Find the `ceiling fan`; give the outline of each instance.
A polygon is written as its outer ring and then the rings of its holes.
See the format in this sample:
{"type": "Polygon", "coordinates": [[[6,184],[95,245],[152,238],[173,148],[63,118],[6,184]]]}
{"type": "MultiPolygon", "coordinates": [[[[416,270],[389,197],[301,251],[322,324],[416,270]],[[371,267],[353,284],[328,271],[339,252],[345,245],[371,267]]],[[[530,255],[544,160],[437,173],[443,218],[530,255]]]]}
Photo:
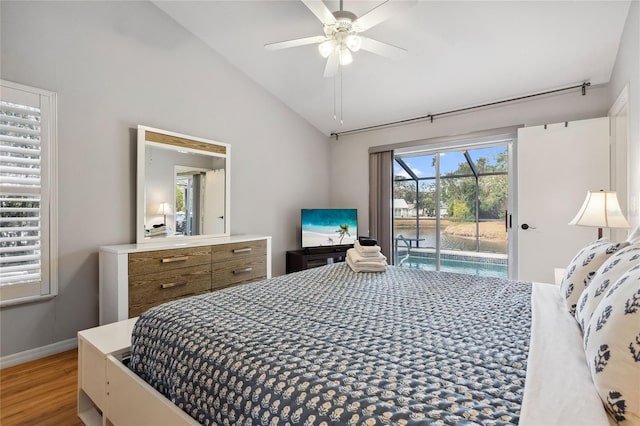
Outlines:
{"type": "Polygon", "coordinates": [[[414,4],[417,0],[404,1],[392,0],[385,1],[359,18],[353,13],[343,9],[343,0],[340,0],[340,10],[331,12],[321,0],[301,0],[305,5],[323,24],[324,35],[303,38],[267,44],[264,47],[269,50],[276,50],[312,44],[318,44],[319,53],[327,60],[324,72],[324,77],[333,77],[337,72],[340,65],[349,65],[353,60],[351,52],[355,52],[361,49],[383,56],[396,58],[407,52],[405,49],[375,40],[359,34],[388,19],[396,12],[414,4]]]}

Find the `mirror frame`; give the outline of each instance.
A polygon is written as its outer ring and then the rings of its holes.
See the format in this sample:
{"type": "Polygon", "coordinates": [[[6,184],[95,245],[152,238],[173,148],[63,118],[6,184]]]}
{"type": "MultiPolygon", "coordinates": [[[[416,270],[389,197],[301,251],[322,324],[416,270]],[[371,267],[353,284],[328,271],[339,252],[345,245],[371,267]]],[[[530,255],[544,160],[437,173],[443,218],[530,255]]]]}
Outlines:
{"type": "Polygon", "coordinates": [[[175,238],[180,240],[230,236],[230,158],[231,145],[211,140],[150,127],[138,124],[137,131],[137,177],[136,244],[146,243],[173,242],[175,238]],[[206,234],[189,236],[163,237],[145,237],[144,227],[146,203],[145,183],[146,147],[148,143],[158,146],[167,145],[177,150],[208,155],[225,159],[225,217],[224,234],[206,234]]]}

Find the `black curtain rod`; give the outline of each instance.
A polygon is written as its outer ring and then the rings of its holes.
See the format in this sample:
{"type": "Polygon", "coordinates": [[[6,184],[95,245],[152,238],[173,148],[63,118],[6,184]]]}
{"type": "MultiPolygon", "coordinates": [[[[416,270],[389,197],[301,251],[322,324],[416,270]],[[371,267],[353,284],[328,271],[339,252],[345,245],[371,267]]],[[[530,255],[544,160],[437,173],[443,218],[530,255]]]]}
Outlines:
{"type": "Polygon", "coordinates": [[[335,137],[337,141],[339,136],[348,134],[357,133],[411,122],[429,119],[433,123],[434,118],[440,116],[462,112],[501,104],[560,92],[581,88],[582,92],[582,96],[586,95],[586,88],[592,85],[590,82],[584,82],[581,84],[572,86],[523,96],[474,106],[453,110],[407,119],[371,126],[339,132],[334,132],[329,135],[335,137]]]}

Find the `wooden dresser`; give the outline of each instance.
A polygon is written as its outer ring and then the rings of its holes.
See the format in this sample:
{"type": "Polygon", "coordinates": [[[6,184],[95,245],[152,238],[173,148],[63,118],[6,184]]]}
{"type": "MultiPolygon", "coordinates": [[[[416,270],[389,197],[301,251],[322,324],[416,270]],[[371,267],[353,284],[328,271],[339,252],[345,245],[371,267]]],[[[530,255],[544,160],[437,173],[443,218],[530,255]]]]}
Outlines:
{"type": "Polygon", "coordinates": [[[154,306],[180,298],[208,292],[239,284],[255,281],[271,277],[271,237],[246,235],[226,237],[188,240],[168,239],[159,243],[135,244],[100,247],[99,258],[99,291],[100,321],[101,325],[134,317],[154,306]]]}

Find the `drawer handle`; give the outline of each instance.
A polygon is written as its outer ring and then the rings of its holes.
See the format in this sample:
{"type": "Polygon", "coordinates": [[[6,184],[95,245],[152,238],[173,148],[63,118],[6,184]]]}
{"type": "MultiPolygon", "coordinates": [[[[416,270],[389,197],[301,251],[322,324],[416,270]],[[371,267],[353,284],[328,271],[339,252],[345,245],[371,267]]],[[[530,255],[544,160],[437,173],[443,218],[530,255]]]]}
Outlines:
{"type": "Polygon", "coordinates": [[[189,259],[189,257],[187,256],[176,256],[178,257],[164,258],[161,261],[161,263],[169,263],[181,261],[185,261],[189,259]]]}
{"type": "Polygon", "coordinates": [[[252,267],[248,267],[243,269],[237,270],[233,270],[233,274],[238,274],[250,272],[254,269],[252,267]]]}
{"type": "Polygon", "coordinates": [[[235,254],[240,253],[244,253],[251,252],[252,250],[251,246],[246,248],[238,249],[234,249],[233,252],[235,254]]]}
{"type": "Polygon", "coordinates": [[[181,282],[166,283],[161,285],[161,289],[167,289],[176,287],[185,286],[187,285],[187,281],[183,281],[181,282]]]}

